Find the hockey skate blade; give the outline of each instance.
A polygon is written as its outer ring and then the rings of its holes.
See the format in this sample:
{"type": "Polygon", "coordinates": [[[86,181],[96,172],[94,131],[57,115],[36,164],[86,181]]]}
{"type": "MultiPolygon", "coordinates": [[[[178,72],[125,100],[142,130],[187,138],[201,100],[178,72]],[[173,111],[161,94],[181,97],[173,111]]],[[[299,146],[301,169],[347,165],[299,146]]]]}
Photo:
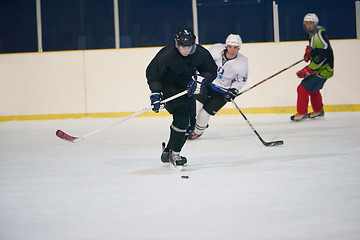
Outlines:
{"type": "MultiPolygon", "coordinates": [[[[183,166],[180,165],[180,166],[173,165],[172,163],[168,162],[161,162],[161,167],[164,168],[171,168],[169,169],[181,171],[183,170],[183,166]]],[[[186,166],[185,164],[184,166],[186,166]]]]}
{"type": "Polygon", "coordinates": [[[170,163],[168,162],[161,162],[161,167],[164,168],[169,168],[170,167],[170,163]]]}
{"type": "Polygon", "coordinates": [[[183,165],[175,165],[171,163],[169,163],[170,169],[178,171],[182,171],[183,169],[183,165]]]}

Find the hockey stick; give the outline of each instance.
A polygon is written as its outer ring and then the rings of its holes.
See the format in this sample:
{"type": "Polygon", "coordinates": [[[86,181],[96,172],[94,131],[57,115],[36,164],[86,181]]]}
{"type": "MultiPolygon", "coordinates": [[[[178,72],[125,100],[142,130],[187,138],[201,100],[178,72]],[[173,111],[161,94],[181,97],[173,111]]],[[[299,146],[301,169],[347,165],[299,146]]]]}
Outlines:
{"type": "Polygon", "coordinates": [[[269,142],[264,141],[262,138],[250,122],[247,118],[243,113],[234,100],[232,99],[231,101],[243,117],[247,122],[257,136],[260,141],[261,141],[263,145],[267,147],[272,146],[276,146],[285,144],[283,143],[285,142],[281,140],[269,142]]]}
{"type": "MultiPolygon", "coordinates": [[[[110,124],[94,130],[80,137],[78,137],[72,136],[59,129],[59,130],[56,131],[56,136],[66,141],[68,141],[74,143],[84,139],[99,132],[116,125],[127,120],[132,118],[145,112],[152,109],[152,105],[147,107],[139,111],[120,119],[115,122],[110,124]]],[[[188,93],[188,90],[185,90],[181,92],[166,99],[161,101],[161,105],[175,99],[188,93]]]]}
{"type": "Polygon", "coordinates": [[[303,61],[305,60],[302,59],[298,61],[286,68],[285,68],[282,70],[272,75],[261,81],[249,88],[244,90],[237,95],[238,96],[252,89],[261,84],[283,72],[289,69],[303,61]]]}
{"type": "MultiPolygon", "coordinates": [[[[275,146],[282,145],[285,143],[281,140],[269,142],[265,142],[250,122],[242,112],[240,108],[237,106],[236,102],[232,99],[231,101],[243,117],[247,122],[259,139],[263,144],[265,146],[275,146]]],[[[303,61],[305,60],[303,59],[301,59],[288,67],[272,75],[261,81],[249,88],[244,90],[237,95],[238,96],[252,89],[261,84],[283,72],[289,69],[303,61]]]]}

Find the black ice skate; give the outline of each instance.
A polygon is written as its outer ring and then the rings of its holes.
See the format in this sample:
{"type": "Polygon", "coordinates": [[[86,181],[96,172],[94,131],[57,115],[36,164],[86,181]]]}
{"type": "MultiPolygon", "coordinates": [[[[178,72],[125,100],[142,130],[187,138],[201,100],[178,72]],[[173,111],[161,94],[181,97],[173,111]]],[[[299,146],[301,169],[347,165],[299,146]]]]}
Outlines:
{"type": "Polygon", "coordinates": [[[169,160],[170,164],[174,166],[174,167],[178,167],[182,168],[182,166],[186,165],[187,161],[187,158],[179,155],[181,154],[177,152],[172,152],[174,151],[170,149],[169,152],[169,160]]]}
{"type": "Polygon", "coordinates": [[[161,157],[161,162],[164,163],[169,163],[169,151],[163,151],[161,157]]]}
{"type": "MultiPolygon", "coordinates": [[[[161,162],[165,164],[166,164],[170,163],[169,150],[164,146],[166,146],[165,142],[162,142],[162,147],[161,162]]],[[[187,162],[187,161],[186,157],[183,157],[181,156],[182,163],[183,161],[185,165],[187,162]]]]}
{"type": "Polygon", "coordinates": [[[166,146],[165,142],[162,142],[162,149],[161,162],[164,163],[169,163],[169,152],[167,148],[164,146],[166,146]]]}

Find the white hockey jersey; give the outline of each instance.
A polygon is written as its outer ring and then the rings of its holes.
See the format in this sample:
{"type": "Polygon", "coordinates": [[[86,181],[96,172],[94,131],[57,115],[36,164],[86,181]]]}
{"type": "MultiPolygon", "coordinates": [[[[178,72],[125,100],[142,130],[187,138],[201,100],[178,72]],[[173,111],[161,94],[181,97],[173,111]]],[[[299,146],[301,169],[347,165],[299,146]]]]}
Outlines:
{"type": "Polygon", "coordinates": [[[229,88],[235,88],[239,90],[244,86],[247,80],[248,74],[248,58],[238,52],[236,58],[226,61],[223,65],[223,52],[227,47],[223,44],[219,43],[212,46],[208,49],[218,67],[218,71],[217,78],[212,82],[211,86],[213,90],[222,93],[226,93],[229,88]]]}

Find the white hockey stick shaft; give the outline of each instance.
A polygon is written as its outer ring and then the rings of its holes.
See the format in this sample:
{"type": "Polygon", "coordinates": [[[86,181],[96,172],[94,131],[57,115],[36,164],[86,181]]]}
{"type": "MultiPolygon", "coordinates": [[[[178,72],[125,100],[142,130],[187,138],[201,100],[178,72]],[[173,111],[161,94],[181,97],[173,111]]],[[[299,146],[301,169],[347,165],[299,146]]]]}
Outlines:
{"type": "MultiPolygon", "coordinates": [[[[78,138],[74,139],[73,143],[84,139],[99,132],[114,126],[118,124],[134,117],[148,111],[152,109],[152,106],[149,106],[139,111],[120,119],[115,122],[92,131],[78,138]]],[[[185,90],[181,92],[168,98],[161,101],[161,104],[164,104],[175,99],[188,93],[188,90],[185,90]]]]}

